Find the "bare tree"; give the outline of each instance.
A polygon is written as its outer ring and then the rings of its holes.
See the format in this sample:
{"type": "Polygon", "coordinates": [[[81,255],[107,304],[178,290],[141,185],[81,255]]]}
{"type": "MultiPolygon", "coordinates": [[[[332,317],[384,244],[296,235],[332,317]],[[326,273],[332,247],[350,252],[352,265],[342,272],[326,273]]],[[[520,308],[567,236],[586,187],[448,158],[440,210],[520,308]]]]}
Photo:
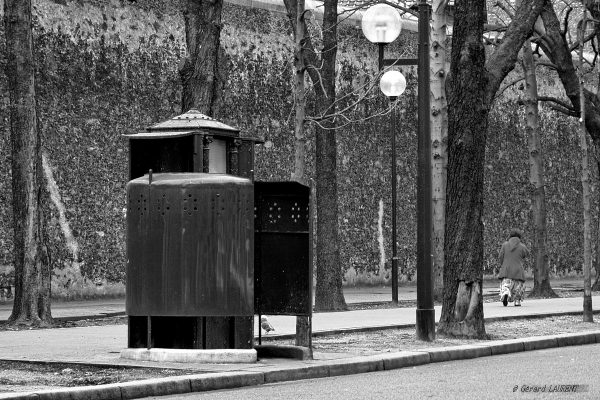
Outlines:
{"type": "Polygon", "coordinates": [[[546,249],[546,238],[547,234],[546,223],[546,209],[544,171],[544,161],[539,129],[538,92],[537,88],[536,67],[533,54],[531,40],[528,39],[524,44],[522,53],[523,57],[522,64],[525,76],[525,83],[526,91],[525,100],[527,121],[526,122],[526,131],[528,139],[529,164],[530,168],[530,193],[532,204],[533,235],[534,281],[534,287],[528,296],[545,297],[558,297],[550,285],[549,273],[548,256],[546,249]]]}
{"type": "Polygon", "coordinates": [[[582,196],[583,210],[584,262],[583,266],[584,280],[583,311],[583,318],[584,322],[593,322],[593,314],[591,292],[591,219],[590,211],[591,207],[591,193],[589,173],[587,134],[585,123],[585,111],[584,76],[584,37],[587,26],[587,10],[583,9],[583,16],[578,28],[579,58],[578,74],[580,85],[580,109],[579,128],[580,144],[582,155],[581,166],[582,196]]]}
{"type": "MultiPolygon", "coordinates": [[[[305,73],[306,69],[304,55],[304,44],[306,40],[305,5],[305,0],[297,0],[295,17],[296,19],[295,23],[294,38],[295,42],[294,59],[295,80],[294,85],[295,109],[295,148],[294,146],[295,156],[294,169],[291,179],[305,184],[307,180],[305,172],[306,166],[306,135],[305,131],[306,101],[305,73]]],[[[302,346],[308,347],[312,352],[310,322],[307,316],[297,316],[296,321],[296,332],[295,345],[302,346]]],[[[313,209],[310,213],[314,213],[313,209]]]]}
{"type": "MultiPolygon", "coordinates": [[[[525,130],[528,140],[530,193],[532,208],[531,214],[533,230],[533,253],[534,287],[528,296],[537,297],[558,297],[550,285],[549,274],[548,255],[546,251],[546,239],[547,235],[546,222],[546,208],[544,174],[544,160],[539,131],[539,99],[537,85],[536,68],[537,66],[532,48],[532,39],[527,39],[523,47],[520,59],[523,72],[523,76],[510,82],[506,82],[500,92],[502,93],[508,88],[525,81],[525,93],[524,100],[518,102],[525,104],[526,118],[525,130]]],[[[507,22],[514,18],[515,9],[512,1],[497,1],[491,10],[495,22],[487,27],[495,33],[489,36],[488,43],[495,45],[501,40],[503,31],[507,29],[507,22]]],[[[537,24],[540,25],[539,18],[537,24]]]]}
{"type": "MultiPolygon", "coordinates": [[[[583,129],[589,134],[596,146],[600,145],[600,96],[584,86],[583,75],[584,60],[583,53],[584,44],[595,37],[599,37],[597,21],[600,17],[600,10],[595,2],[583,1],[583,5],[590,13],[595,26],[591,34],[584,33],[587,23],[581,22],[578,31],[578,40],[576,44],[570,46],[567,38],[569,34],[569,16],[573,8],[567,8],[564,19],[564,25],[562,29],[554,8],[548,3],[544,8],[541,15],[545,27],[540,33],[539,45],[550,60],[549,66],[556,71],[563,85],[568,101],[551,98],[545,98],[553,108],[567,115],[579,118],[580,124],[579,135],[583,153],[582,162],[582,183],[584,203],[584,320],[591,320],[591,279],[589,270],[591,269],[591,251],[589,203],[589,174],[587,164],[587,141],[584,136],[583,129]],[[580,51],[579,60],[579,68],[576,70],[571,52],[576,49],[580,51]]],[[[595,60],[597,56],[596,46],[592,46],[596,52],[595,60]]],[[[585,20],[585,11],[583,15],[585,20]]]]}
{"type": "Polygon", "coordinates": [[[6,0],[4,4],[4,18],[7,53],[6,77],[8,81],[11,142],[12,172],[12,198],[14,233],[15,297],[9,322],[13,324],[40,325],[50,325],[52,321],[50,296],[51,272],[46,243],[45,229],[46,225],[43,213],[43,205],[46,195],[43,188],[42,151],[42,141],[37,114],[36,102],[34,58],[31,21],[31,0],[6,0]]]}
{"type": "MultiPolygon", "coordinates": [[[[596,222],[597,226],[596,251],[596,256],[594,262],[595,274],[595,278],[594,283],[591,288],[592,291],[600,291],[600,241],[597,236],[600,236],[600,217],[598,217],[596,222]]],[[[597,142],[594,146],[594,151],[597,170],[600,172],[600,147],[597,142]]],[[[600,213],[600,195],[597,198],[597,212],[600,213]]]]}
{"type": "Polygon", "coordinates": [[[489,111],[501,83],[506,76],[515,66],[519,52],[526,39],[530,37],[545,0],[523,0],[517,9],[515,15],[505,31],[502,41],[486,61],[482,38],[484,30],[485,12],[484,2],[473,0],[455,2],[455,11],[450,73],[447,85],[448,111],[448,155],[446,201],[446,220],[444,254],[444,293],[438,332],[447,335],[478,337],[485,337],[482,296],[483,264],[483,195],[484,159],[489,111]]]}
{"type": "Polygon", "coordinates": [[[446,24],[446,0],[434,0],[432,10],[432,21],[430,55],[431,97],[431,122],[432,154],[432,196],[433,230],[432,234],[433,246],[432,254],[434,282],[434,297],[441,300],[443,288],[445,214],[447,143],[447,131],[448,127],[446,93],[446,58],[447,54],[446,43],[447,39],[446,24]]]}
{"type": "MultiPolygon", "coordinates": [[[[337,188],[337,166],[336,119],[328,116],[336,115],[336,83],[335,67],[337,56],[337,43],[338,7],[337,0],[324,0],[323,19],[321,28],[322,46],[319,52],[309,35],[305,37],[303,54],[306,70],[312,82],[315,93],[315,104],[323,120],[316,126],[316,143],[315,166],[317,225],[316,257],[317,261],[316,276],[315,310],[342,310],[347,308],[343,294],[339,244],[337,188]]],[[[294,31],[296,31],[297,15],[297,0],[284,0],[289,19],[294,31]]]]}

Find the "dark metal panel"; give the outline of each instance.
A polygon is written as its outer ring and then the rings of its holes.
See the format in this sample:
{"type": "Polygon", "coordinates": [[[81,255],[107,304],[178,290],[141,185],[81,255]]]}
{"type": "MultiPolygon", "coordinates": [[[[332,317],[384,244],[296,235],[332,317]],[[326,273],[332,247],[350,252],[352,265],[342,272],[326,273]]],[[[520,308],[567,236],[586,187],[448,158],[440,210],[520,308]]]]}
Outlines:
{"type": "MultiPolygon", "coordinates": [[[[194,135],[193,140],[194,149],[193,160],[193,168],[192,172],[202,172],[203,166],[203,135],[194,135]]],[[[180,171],[183,172],[188,172],[186,171],[180,171]]]]}
{"type": "Polygon", "coordinates": [[[310,191],[308,187],[295,182],[255,182],[255,311],[259,314],[312,315],[312,265],[310,255],[310,191]]]}
{"type": "Polygon", "coordinates": [[[234,339],[232,348],[239,349],[252,349],[254,337],[253,333],[254,325],[254,317],[234,317],[234,328],[233,326],[234,339]]]}
{"type": "MultiPolygon", "coordinates": [[[[131,306],[143,304],[144,299],[144,282],[146,275],[144,267],[147,263],[146,257],[148,252],[139,250],[144,249],[149,230],[149,215],[147,211],[148,191],[142,184],[131,188],[128,183],[127,192],[128,203],[127,212],[127,255],[135,254],[134,260],[128,256],[127,261],[127,265],[126,294],[127,298],[126,305],[126,310],[128,314],[132,314],[131,306]]],[[[148,315],[143,313],[137,315],[148,315]]]]}
{"type": "Polygon", "coordinates": [[[254,150],[255,142],[248,140],[242,139],[241,145],[238,151],[238,175],[249,179],[254,181],[254,150]]]}
{"type": "Polygon", "coordinates": [[[130,150],[130,179],[134,179],[142,176],[152,169],[154,173],[176,172],[193,171],[194,163],[193,155],[194,151],[194,136],[184,136],[184,137],[150,140],[129,140],[130,150]]]}
{"type": "Polygon", "coordinates": [[[205,322],[204,349],[226,349],[233,348],[233,317],[206,317],[205,322]]]}
{"type": "MultiPolygon", "coordinates": [[[[176,316],[166,317],[156,316],[151,318],[152,322],[152,329],[150,337],[150,347],[169,348],[212,349],[226,348],[243,349],[253,349],[253,316],[239,317],[180,317],[176,316]]],[[[128,316],[128,348],[148,348],[147,317],[143,316],[128,316]]]]}
{"type": "Polygon", "coordinates": [[[143,224],[137,207],[130,207],[128,215],[128,256],[127,311],[129,315],[176,316],[247,316],[253,314],[254,283],[253,275],[253,189],[251,182],[246,179],[216,174],[155,174],[153,183],[149,186],[147,177],[131,181],[127,188],[130,197],[137,200],[137,196],[146,196],[151,207],[147,208],[143,224]]]}
{"type": "Polygon", "coordinates": [[[158,316],[152,317],[152,347],[163,348],[193,349],[198,348],[195,338],[194,332],[196,324],[196,318],[166,317],[158,316]]]}
{"type": "Polygon", "coordinates": [[[128,316],[128,348],[147,348],[147,316],[128,316]]]}
{"type": "Polygon", "coordinates": [[[258,305],[257,314],[310,315],[310,280],[307,272],[309,264],[309,236],[305,233],[298,233],[262,232],[256,240],[261,248],[256,250],[262,255],[260,262],[260,282],[255,285],[261,288],[256,293],[255,303],[258,305]]]}

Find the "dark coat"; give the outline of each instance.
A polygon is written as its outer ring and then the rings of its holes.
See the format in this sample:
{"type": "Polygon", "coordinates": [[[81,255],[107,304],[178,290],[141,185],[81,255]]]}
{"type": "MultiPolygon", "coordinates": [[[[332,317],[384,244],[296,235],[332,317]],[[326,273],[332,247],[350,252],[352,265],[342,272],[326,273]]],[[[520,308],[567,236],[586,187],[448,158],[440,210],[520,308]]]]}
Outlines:
{"type": "Polygon", "coordinates": [[[511,237],[508,241],[503,244],[500,253],[499,263],[501,266],[498,277],[501,279],[506,278],[525,281],[525,278],[523,264],[524,259],[529,256],[529,250],[525,245],[521,243],[519,237],[511,237]]]}

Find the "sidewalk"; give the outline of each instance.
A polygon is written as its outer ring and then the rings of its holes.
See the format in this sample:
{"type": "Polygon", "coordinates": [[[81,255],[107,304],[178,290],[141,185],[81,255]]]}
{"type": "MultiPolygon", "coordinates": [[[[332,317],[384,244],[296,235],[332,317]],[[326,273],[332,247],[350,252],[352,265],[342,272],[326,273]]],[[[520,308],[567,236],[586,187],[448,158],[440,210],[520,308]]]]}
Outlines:
{"type": "MultiPolygon", "coordinates": [[[[63,319],[79,319],[92,318],[100,316],[112,316],[125,314],[125,298],[119,299],[110,299],[64,302],[53,302],[52,307],[52,314],[54,318],[63,319]]],[[[350,304],[370,302],[390,302],[392,298],[391,293],[391,287],[350,287],[344,288],[344,295],[347,303],[350,304]]],[[[580,280],[569,279],[553,281],[551,286],[556,290],[565,290],[582,289],[584,283],[580,280]]],[[[416,286],[406,286],[399,286],[398,293],[398,297],[399,301],[416,299],[416,286]]],[[[496,281],[484,281],[483,296],[492,296],[498,294],[498,285],[496,281]]],[[[12,302],[0,302],[0,321],[4,321],[8,319],[12,310],[12,302]]],[[[531,290],[532,282],[526,283],[527,291],[531,290]]]]}
{"type": "MultiPolygon", "coordinates": [[[[8,331],[0,331],[0,359],[16,359],[21,360],[79,362],[125,365],[163,366],[164,363],[158,364],[150,362],[135,362],[119,358],[120,351],[127,346],[127,325],[114,325],[34,330],[8,331]]],[[[390,308],[337,312],[317,313],[313,314],[313,335],[336,332],[389,327],[406,327],[415,325],[416,313],[415,308],[390,308]]],[[[484,314],[487,321],[497,319],[521,317],[537,317],[541,315],[551,315],[573,313],[580,313],[582,309],[582,298],[575,298],[525,300],[522,307],[504,307],[500,302],[484,303],[484,314]]],[[[295,316],[270,316],[269,320],[275,328],[277,336],[295,335],[295,316]]],[[[205,369],[205,365],[195,365],[170,363],[169,368],[192,368],[201,370],[205,369]]],[[[600,310],[600,295],[593,298],[594,310],[600,310]]],[[[436,322],[440,318],[440,307],[435,307],[436,322]]],[[[256,322],[254,333],[258,333],[258,326],[256,322]]],[[[208,369],[215,370],[214,364],[208,369]]]]}
{"type": "MultiPolygon", "coordinates": [[[[127,346],[127,325],[109,325],[84,327],[0,332],[0,359],[51,362],[70,362],[92,364],[170,368],[197,371],[197,375],[159,379],[90,387],[71,388],[52,392],[52,399],[129,398],[228,388],[288,380],[358,373],[418,365],[434,362],[469,358],[567,345],[594,343],[600,343],[600,331],[484,343],[466,346],[428,348],[425,342],[421,351],[390,353],[361,357],[351,354],[315,353],[315,360],[264,359],[254,364],[187,364],[163,362],[148,362],[120,359],[120,351],[127,346]]],[[[313,314],[313,331],[315,335],[334,332],[415,325],[415,308],[389,308],[339,312],[317,313],[313,314]]],[[[483,303],[486,320],[537,317],[543,315],[578,314],[582,312],[582,297],[525,300],[522,307],[503,307],[500,302],[483,303]]],[[[124,312],[123,300],[93,302],[59,303],[53,306],[54,316],[71,316],[103,313],[124,312]]],[[[347,301],[389,301],[389,288],[347,289],[347,301]]],[[[276,329],[277,335],[293,335],[295,331],[295,317],[271,315],[270,320],[276,329]]],[[[402,289],[400,298],[414,298],[411,287],[402,289]]],[[[24,393],[10,395],[0,393],[0,398],[26,398],[24,393]]],[[[600,296],[593,296],[594,310],[600,310],[600,296]]],[[[0,319],[5,315],[7,307],[1,306],[0,319]]],[[[440,315],[440,307],[436,307],[436,321],[440,315]]],[[[495,294],[495,288],[489,288],[489,295],[495,294]]]]}

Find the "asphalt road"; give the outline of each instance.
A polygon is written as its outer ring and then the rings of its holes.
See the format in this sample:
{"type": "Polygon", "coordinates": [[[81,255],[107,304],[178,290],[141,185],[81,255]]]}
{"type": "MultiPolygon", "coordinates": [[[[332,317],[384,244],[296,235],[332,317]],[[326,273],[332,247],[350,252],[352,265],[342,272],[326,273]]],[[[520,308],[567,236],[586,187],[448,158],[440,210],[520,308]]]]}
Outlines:
{"type": "Polygon", "coordinates": [[[248,400],[281,399],[375,399],[379,400],[392,399],[479,399],[500,399],[504,400],[519,399],[600,399],[600,376],[598,372],[598,361],[600,357],[600,344],[595,345],[575,346],[458,361],[431,364],[406,369],[338,377],[287,382],[238,389],[154,398],[159,399],[240,399],[248,400]],[[578,390],[574,394],[568,390],[578,390]]]}

